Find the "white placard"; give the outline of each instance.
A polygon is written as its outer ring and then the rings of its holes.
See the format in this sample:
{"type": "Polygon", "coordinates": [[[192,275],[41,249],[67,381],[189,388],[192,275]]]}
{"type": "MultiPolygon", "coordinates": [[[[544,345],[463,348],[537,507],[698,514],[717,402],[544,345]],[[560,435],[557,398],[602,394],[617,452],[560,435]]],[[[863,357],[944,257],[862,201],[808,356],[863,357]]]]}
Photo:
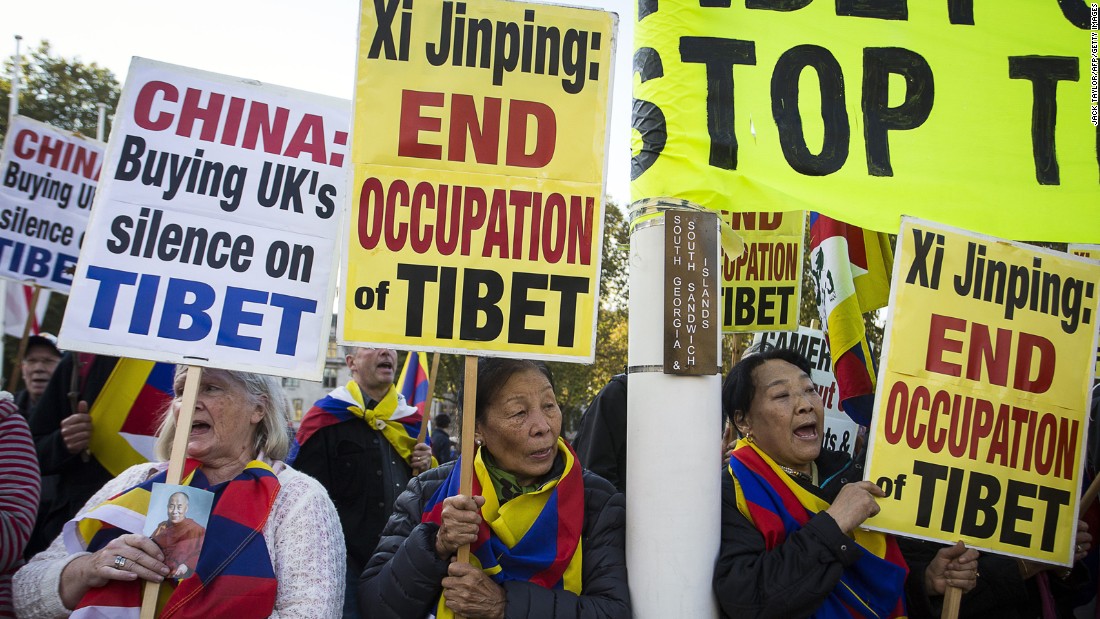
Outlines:
{"type": "Polygon", "coordinates": [[[69,291],[73,278],[72,270],[75,265],[94,199],[106,144],[21,116],[15,116],[7,134],[0,162],[0,277],[27,282],[63,292],[69,291]]]}
{"type": "Polygon", "coordinates": [[[235,369],[320,380],[331,315],[341,214],[347,185],[343,165],[346,156],[350,108],[348,101],[134,57],[117,112],[99,190],[60,337],[64,348],[176,363],[235,369]]]}

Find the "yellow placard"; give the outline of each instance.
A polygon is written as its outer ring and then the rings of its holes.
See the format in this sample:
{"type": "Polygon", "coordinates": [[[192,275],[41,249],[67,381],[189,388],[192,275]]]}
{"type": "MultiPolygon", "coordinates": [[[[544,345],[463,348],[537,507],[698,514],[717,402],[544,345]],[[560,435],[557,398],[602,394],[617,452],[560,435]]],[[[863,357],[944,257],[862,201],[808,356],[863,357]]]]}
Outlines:
{"type": "Polygon", "coordinates": [[[604,206],[605,146],[617,16],[603,11],[494,0],[471,2],[427,0],[411,2],[362,2],[353,142],[352,210],[347,227],[341,340],[354,344],[592,362],[594,354],[604,206]]]}
{"type": "Polygon", "coordinates": [[[903,213],[1009,239],[1100,243],[1100,178],[1094,60],[1095,18],[1086,2],[1037,2],[1033,0],[963,2],[760,0],[728,2],[664,2],[640,0],[635,32],[632,197],[636,200],[656,196],[683,198],[712,209],[735,211],[813,210],[848,223],[883,232],[896,232],[903,213]]]}
{"type": "Polygon", "coordinates": [[[805,228],[805,213],[800,211],[748,213],[723,211],[719,216],[744,240],[745,250],[736,258],[724,254],[722,276],[723,332],[788,331],[797,330],[801,300],[801,285],[803,266],[803,243],[805,228]]]}
{"type": "Polygon", "coordinates": [[[889,320],[869,442],[867,477],[888,492],[879,513],[867,525],[907,536],[951,542],[961,540],[981,550],[1064,565],[1071,565],[1086,433],[1092,355],[1096,349],[1099,265],[1062,253],[1006,241],[905,217],[898,238],[889,320]]]}
{"type": "MultiPolygon", "coordinates": [[[[1100,245],[1084,244],[1075,244],[1071,243],[1067,245],[1067,252],[1073,255],[1100,262],[1100,245]]],[[[1094,382],[1100,375],[1100,347],[1097,348],[1095,359],[1094,382]]],[[[1097,328],[1100,329],[1100,324],[1097,328]]]]}

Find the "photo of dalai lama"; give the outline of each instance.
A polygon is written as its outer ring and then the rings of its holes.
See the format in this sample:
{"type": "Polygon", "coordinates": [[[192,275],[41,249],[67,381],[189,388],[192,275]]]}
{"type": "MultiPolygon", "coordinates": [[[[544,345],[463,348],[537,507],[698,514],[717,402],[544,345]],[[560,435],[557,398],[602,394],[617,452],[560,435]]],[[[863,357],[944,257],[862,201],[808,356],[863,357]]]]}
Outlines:
{"type": "Polygon", "coordinates": [[[169,578],[184,579],[193,573],[198,560],[205,531],[204,527],[187,516],[190,501],[187,494],[175,491],[169,498],[167,505],[167,520],[160,523],[150,537],[161,548],[165,555],[164,563],[169,567],[169,578]]]}

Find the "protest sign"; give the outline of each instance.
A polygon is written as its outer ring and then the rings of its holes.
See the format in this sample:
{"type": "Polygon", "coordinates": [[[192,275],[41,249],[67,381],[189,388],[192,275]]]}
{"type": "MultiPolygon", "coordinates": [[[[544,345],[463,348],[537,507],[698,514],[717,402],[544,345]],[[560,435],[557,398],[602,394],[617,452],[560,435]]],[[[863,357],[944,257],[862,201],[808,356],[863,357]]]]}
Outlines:
{"type": "Polygon", "coordinates": [[[754,346],[765,344],[775,348],[795,350],[807,358],[811,365],[810,377],[822,398],[824,413],[824,434],[822,438],[822,448],[854,454],[859,426],[841,409],[837,383],[832,371],[832,364],[827,337],[822,330],[799,326],[795,332],[779,331],[757,333],[753,341],[754,346]]]}
{"type": "Polygon", "coordinates": [[[797,330],[801,296],[803,242],[805,230],[805,212],[748,213],[724,211],[719,216],[745,240],[745,250],[738,258],[723,257],[722,287],[723,301],[723,332],[746,332],[766,330],[797,330]]]}
{"type": "Polygon", "coordinates": [[[1073,255],[1082,257],[1096,261],[1100,261],[1100,245],[1084,244],[1077,244],[1071,243],[1067,245],[1067,252],[1073,255]]]}
{"type": "MultiPolygon", "coordinates": [[[[1067,245],[1067,252],[1073,255],[1080,256],[1091,260],[1100,262],[1100,245],[1084,244],[1075,244],[1071,243],[1067,245]]],[[[1096,362],[1095,371],[1095,376],[1100,377],[1100,347],[1097,348],[1095,360],[1096,362]]],[[[1097,328],[1100,329],[1100,324],[1097,328]]]]}
{"type": "Polygon", "coordinates": [[[0,277],[38,284],[43,287],[68,293],[72,282],[72,272],[86,228],[102,164],[105,144],[22,116],[16,115],[5,138],[0,164],[0,277]]]}
{"type": "Polygon", "coordinates": [[[883,359],[870,434],[867,477],[885,490],[880,513],[866,525],[907,536],[950,542],[958,540],[981,550],[1064,565],[1071,565],[1088,416],[1087,403],[1097,331],[1099,265],[1063,253],[1006,241],[905,217],[899,236],[883,359]]]}
{"type": "Polygon", "coordinates": [[[133,59],[116,116],[100,186],[60,336],[65,348],[167,362],[236,369],[317,380],[321,376],[335,284],[335,250],[346,180],[342,165],[346,152],[350,107],[347,101],[137,58],[133,59]]]}
{"type": "Polygon", "coordinates": [[[633,199],[659,196],[682,198],[715,210],[744,211],[814,210],[844,222],[882,232],[896,232],[902,213],[1005,238],[1100,243],[1096,111],[1089,7],[1082,1],[1002,0],[996,3],[954,2],[763,0],[696,2],[639,1],[635,36],[633,199]],[[1042,204],[1045,216],[1035,217],[1035,206],[1042,204]]]}
{"type": "Polygon", "coordinates": [[[599,285],[607,124],[616,20],[614,14],[594,10],[494,0],[472,4],[425,0],[412,7],[392,2],[362,2],[353,148],[352,209],[347,219],[341,340],[357,344],[559,360],[593,361],[599,285]]]}

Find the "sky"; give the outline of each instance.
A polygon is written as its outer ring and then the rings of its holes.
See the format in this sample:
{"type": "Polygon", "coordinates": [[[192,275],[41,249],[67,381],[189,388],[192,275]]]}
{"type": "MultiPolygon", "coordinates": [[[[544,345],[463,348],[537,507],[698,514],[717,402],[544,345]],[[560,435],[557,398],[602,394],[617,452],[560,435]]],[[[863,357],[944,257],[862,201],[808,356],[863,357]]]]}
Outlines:
{"type": "MultiPolygon", "coordinates": [[[[150,2],[146,0],[98,0],[94,2],[67,0],[42,0],[8,3],[0,28],[0,56],[15,54],[15,35],[21,35],[24,54],[47,39],[56,54],[106,66],[123,84],[132,55],[349,99],[353,94],[359,0],[317,0],[307,3],[296,0],[191,0],[187,2],[150,2]]],[[[631,104],[632,3],[628,0],[570,0],[567,4],[600,8],[618,13],[619,25],[612,99],[611,131],[605,192],[622,207],[629,203],[630,124],[631,104]]]]}

